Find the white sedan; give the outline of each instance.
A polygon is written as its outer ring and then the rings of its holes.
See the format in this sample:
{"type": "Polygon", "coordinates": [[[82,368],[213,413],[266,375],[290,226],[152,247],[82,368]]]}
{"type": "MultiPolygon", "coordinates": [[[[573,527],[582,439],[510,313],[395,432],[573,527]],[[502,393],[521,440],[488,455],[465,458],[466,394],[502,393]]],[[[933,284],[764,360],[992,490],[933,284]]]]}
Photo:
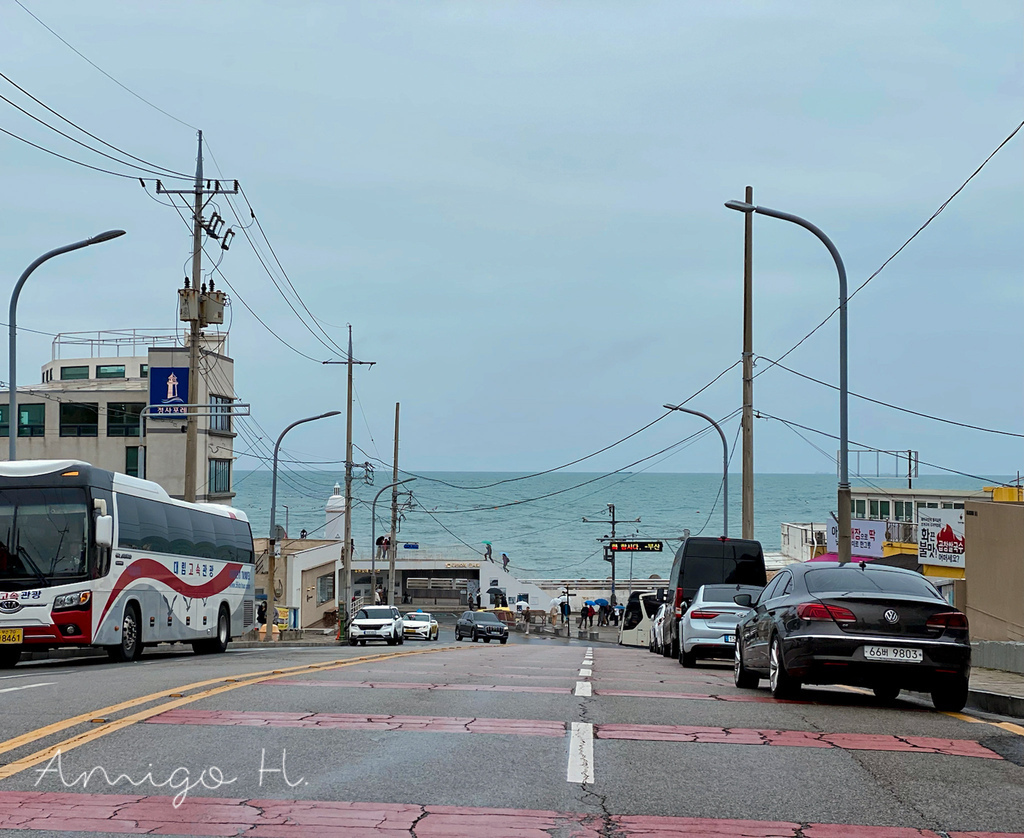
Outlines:
{"type": "Polygon", "coordinates": [[[368,640],[383,640],[389,645],[404,644],[404,626],[402,616],[398,609],[392,606],[369,606],[360,609],[356,612],[349,628],[348,643],[354,647],[357,643],[364,646],[368,640]]]}
{"type": "Polygon", "coordinates": [[[431,614],[420,611],[406,613],[403,618],[405,638],[437,641],[439,634],[439,626],[437,621],[431,614]]]}

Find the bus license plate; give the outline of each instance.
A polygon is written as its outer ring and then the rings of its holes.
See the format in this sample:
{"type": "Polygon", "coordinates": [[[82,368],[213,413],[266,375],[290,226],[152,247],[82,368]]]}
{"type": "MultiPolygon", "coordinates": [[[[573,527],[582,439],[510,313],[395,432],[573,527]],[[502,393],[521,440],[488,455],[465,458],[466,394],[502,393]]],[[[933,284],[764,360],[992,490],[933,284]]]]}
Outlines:
{"type": "Polygon", "coordinates": [[[2,628],[0,631],[0,644],[19,644],[23,643],[23,630],[20,628],[2,628]]]}
{"type": "Polygon", "coordinates": [[[864,657],[869,660],[879,660],[918,663],[923,662],[923,654],[921,650],[916,648],[881,646],[864,646],[864,657]]]}

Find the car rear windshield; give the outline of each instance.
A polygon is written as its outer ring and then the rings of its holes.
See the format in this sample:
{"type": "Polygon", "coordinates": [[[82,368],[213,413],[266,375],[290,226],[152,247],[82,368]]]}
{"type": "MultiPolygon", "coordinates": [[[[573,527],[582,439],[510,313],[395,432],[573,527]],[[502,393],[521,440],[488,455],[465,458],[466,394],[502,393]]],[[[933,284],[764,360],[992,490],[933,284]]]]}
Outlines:
{"type": "Polygon", "coordinates": [[[766,582],[763,557],[729,544],[716,544],[712,545],[701,545],[698,552],[687,552],[682,574],[681,587],[695,589],[703,584],[726,583],[761,586],[766,582]],[[716,551],[718,555],[707,555],[716,551]]]}
{"type": "Polygon", "coordinates": [[[808,571],[804,578],[809,592],[813,594],[831,593],[835,594],[854,593],[890,593],[942,599],[934,587],[921,576],[877,570],[862,570],[858,568],[830,568],[808,571]]]}
{"type": "Polygon", "coordinates": [[[723,603],[734,604],[734,596],[739,593],[748,593],[756,598],[762,586],[720,585],[705,585],[703,590],[702,601],[710,603],[723,603]]]}
{"type": "Polygon", "coordinates": [[[404,621],[423,622],[430,622],[430,615],[425,613],[409,613],[404,616],[404,621]]]}
{"type": "Polygon", "coordinates": [[[388,607],[372,607],[361,609],[356,615],[356,619],[378,619],[389,620],[393,619],[393,612],[388,607]]]}

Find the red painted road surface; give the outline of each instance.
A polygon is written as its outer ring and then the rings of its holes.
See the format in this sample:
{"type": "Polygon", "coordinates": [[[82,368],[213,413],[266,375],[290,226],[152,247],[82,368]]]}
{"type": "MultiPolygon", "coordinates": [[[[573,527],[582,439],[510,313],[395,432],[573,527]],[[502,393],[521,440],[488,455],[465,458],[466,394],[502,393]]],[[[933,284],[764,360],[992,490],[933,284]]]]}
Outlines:
{"type": "MultiPolygon", "coordinates": [[[[566,723],[546,720],[442,717],[369,714],[245,711],[214,711],[183,708],[165,712],[148,720],[149,724],[210,725],[232,725],[266,727],[290,727],[353,730],[374,730],[461,733],[485,733],[513,735],[564,737],[567,732],[566,723]]],[[[926,753],[994,759],[1003,759],[999,755],[973,741],[910,736],[902,737],[880,734],[849,734],[671,725],[596,724],[593,732],[597,739],[781,746],[926,753]]]]}
{"type": "Polygon", "coordinates": [[[673,838],[952,838],[1013,838],[1011,833],[977,832],[936,832],[922,829],[836,824],[806,824],[746,820],[612,815],[603,816],[528,810],[400,804],[256,799],[247,800],[207,798],[187,799],[176,809],[170,797],[29,792],[0,792],[0,829],[42,830],[118,834],[249,836],[256,838],[375,838],[414,835],[418,838],[447,838],[451,836],[487,836],[493,838],[600,838],[610,834],[624,838],[673,838]]]}

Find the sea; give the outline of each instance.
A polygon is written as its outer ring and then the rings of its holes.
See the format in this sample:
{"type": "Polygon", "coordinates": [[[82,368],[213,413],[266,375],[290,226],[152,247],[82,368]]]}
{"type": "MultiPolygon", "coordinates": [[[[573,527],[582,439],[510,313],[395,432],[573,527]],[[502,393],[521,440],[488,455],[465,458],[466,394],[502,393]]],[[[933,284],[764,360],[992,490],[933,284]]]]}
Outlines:
{"type": "MultiPolygon", "coordinates": [[[[483,554],[489,541],[496,561],[506,552],[512,572],[520,578],[606,578],[610,567],[603,559],[602,537],[612,535],[610,505],[614,505],[617,538],[664,541],[663,552],[629,553],[634,578],[667,574],[678,542],[688,528],[691,534],[719,535],[723,534],[722,475],[631,472],[602,474],[562,471],[540,475],[474,472],[400,473],[400,479],[415,478],[399,487],[402,512],[397,539],[402,548],[440,550],[462,560],[483,554]]],[[[837,482],[835,474],[757,474],[754,483],[754,534],[768,553],[781,549],[781,522],[826,523],[836,510],[837,482]]],[[[326,521],[325,502],[343,482],[343,471],[278,470],[276,523],[295,539],[304,528],[311,539],[322,535],[326,521]]],[[[370,484],[361,478],[353,482],[352,528],[356,559],[370,555],[372,539],[390,530],[391,473],[378,471],[370,484]],[[375,496],[376,527],[371,526],[371,513],[375,496]]],[[[272,480],[269,470],[238,471],[234,472],[235,505],[248,515],[255,537],[269,535],[272,480]]],[[[914,488],[976,490],[993,483],[954,475],[923,475],[913,480],[914,488]]],[[[741,535],[741,475],[729,475],[728,535],[741,535]]],[[[907,488],[907,478],[875,478],[852,481],[854,487],[907,488]]],[[[617,560],[619,576],[628,574],[623,555],[617,560]]]]}

